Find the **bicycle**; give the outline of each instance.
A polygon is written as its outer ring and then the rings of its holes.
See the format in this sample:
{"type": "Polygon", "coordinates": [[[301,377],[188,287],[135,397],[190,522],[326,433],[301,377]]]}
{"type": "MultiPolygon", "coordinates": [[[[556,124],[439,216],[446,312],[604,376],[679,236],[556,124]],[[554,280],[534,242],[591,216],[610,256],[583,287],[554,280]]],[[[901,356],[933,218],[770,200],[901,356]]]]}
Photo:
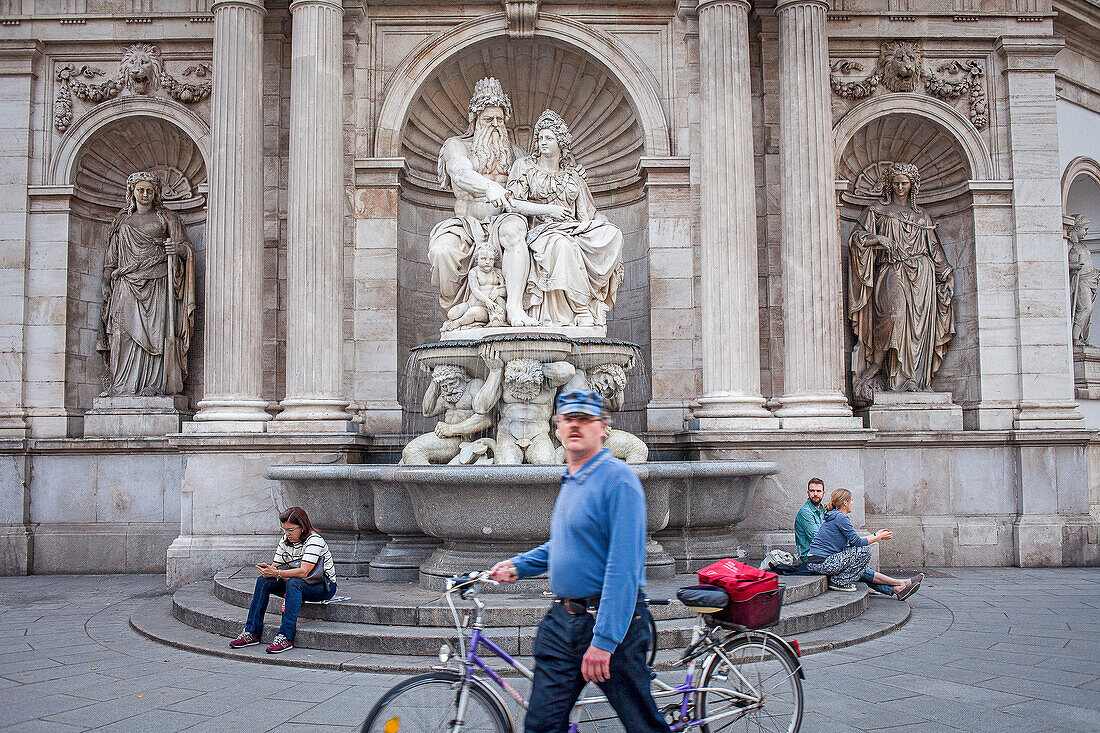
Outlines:
{"type": "MultiPolygon", "coordinates": [[[[685,682],[675,687],[655,678],[652,692],[673,733],[699,728],[705,733],[758,729],[798,733],[803,711],[802,670],[797,646],[766,630],[731,626],[712,617],[728,603],[713,595],[705,604],[688,606],[699,614],[690,643],[676,664],[687,666],[685,682]],[[699,665],[699,685],[693,682],[699,665]]],[[[362,726],[361,733],[458,733],[514,733],[515,725],[502,690],[526,711],[528,701],[483,661],[478,651],[482,646],[528,680],[534,673],[487,637],[482,620],[485,604],[478,596],[486,585],[496,584],[486,571],[448,580],[445,595],[455,622],[461,664],[408,678],[387,691],[373,707],[362,726]],[[453,599],[455,592],[475,605],[476,612],[466,641],[466,625],[461,621],[453,599]]],[[[582,697],[575,705],[569,733],[608,730],[602,725],[616,720],[603,696],[582,697]]],[[[444,644],[439,657],[444,666],[451,658],[451,646],[444,644]]]]}

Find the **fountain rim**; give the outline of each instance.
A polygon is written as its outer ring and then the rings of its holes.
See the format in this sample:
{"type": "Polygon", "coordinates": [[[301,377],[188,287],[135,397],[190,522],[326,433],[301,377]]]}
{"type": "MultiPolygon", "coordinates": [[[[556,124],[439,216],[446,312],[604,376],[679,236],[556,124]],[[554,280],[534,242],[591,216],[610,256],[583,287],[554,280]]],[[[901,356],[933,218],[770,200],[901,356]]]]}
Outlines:
{"type": "MultiPolygon", "coordinates": [[[[505,484],[541,484],[560,480],[564,470],[562,465],[475,466],[461,465],[404,466],[397,464],[287,464],[269,466],[264,474],[267,479],[293,481],[341,480],[358,481],[396,481],[447,485],[472,483],[505,484]]],[[[779,472],[779,466],[775,461],[759,460],[721,461],[707,460],[703,461],[655,461],[639,464],[629,464],[641,480],[729,478],[773,476],[779,472]]]]}

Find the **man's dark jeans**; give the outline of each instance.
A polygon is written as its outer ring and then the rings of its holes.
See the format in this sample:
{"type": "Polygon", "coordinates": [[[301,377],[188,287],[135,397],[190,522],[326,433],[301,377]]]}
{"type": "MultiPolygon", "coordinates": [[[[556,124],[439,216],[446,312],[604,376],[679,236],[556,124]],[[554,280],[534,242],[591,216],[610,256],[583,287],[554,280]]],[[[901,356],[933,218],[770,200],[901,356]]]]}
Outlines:
{"type": "Polygon", "coordinates": [[[257,580],[244,630],[259,638],[262,634],[264,617],[271,594],[285,597],[285,609],[282,615],[282,623],[279,630],[288,640],[293,640],[302,603],[306,601],[319,601],[331,599],[336,594],[336,583],[307,584],[302,578],[292,578],[288,580],[260,576],[257,580]]]}
{"type": "MultiPolygon", "coordinates": [[[[540,624],[533,649],[536,662],[535,674],[525,724],[525,733],[565,733],[568,729],[569,714],[586,683],[581,674],[582,659],[591,642],[595,612],[572,615],[559,603],[554,603],[540,624]]],[[[617,714],[625,729],[631,733],[668,733],[669,729],[658,710],[650,692],[650,674],[645,660],[649,642],[648,609],[640,599],[625,637],[612,654],[609,680],[599,685],[617,714]]]]}

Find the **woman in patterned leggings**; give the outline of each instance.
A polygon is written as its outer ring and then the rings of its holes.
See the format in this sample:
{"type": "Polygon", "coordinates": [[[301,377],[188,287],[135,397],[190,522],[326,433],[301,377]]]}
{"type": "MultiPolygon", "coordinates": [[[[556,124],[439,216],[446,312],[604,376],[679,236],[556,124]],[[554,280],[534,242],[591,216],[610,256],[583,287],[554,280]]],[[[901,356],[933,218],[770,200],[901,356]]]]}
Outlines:
{"type": "Polygon", "coordinates": [[[923,573],[906,580],[896,579],[874,571],[868,567],[870,560],[869,543],[892,539],[892,533],[884,528],[869,538],[862,538],[855,531],[848,516],[852,508],[852,494],[846,489],[840,488],[833,491],[825,508],[824,520],[813,541],[807,554],[806,566],[810,571],[829,576],[829,586],[830,590],[855,591],[855,580],[862,580],[878,592],[904,599],[915,593],[924,577],[923,573]]]}

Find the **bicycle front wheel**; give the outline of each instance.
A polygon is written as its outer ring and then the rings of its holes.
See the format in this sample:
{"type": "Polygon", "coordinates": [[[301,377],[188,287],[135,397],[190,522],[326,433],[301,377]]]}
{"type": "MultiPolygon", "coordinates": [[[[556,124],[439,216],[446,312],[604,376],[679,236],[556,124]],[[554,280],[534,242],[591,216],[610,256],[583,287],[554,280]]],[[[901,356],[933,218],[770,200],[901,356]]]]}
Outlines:
{"type": "Polygon", "coordinates": [[[795,733],[799,730],[803,712],[803,693],[797,662],[787,650],[774,640],[761,634],[736,638],[730,645],[710,654],[704,662],[700,685],[704,690],[697,694],[696,718],[708,720],[702,727],[703,733],[732,733],[736,731],[767,731],[795,733]]]}
{"type": "MultiPolygon", "coordinates": [[[[370,712],[361,729],[361,733],[448,733],[454,729],[462,686],[459,676],[454,673],[441,671],[423,674],[405,680],[386,692],[370,712]]],[[[477,682],[471,681],[467,705],[461,730],[465,733],[513,733],[509,717],[498,701],[477,682]]]]}

